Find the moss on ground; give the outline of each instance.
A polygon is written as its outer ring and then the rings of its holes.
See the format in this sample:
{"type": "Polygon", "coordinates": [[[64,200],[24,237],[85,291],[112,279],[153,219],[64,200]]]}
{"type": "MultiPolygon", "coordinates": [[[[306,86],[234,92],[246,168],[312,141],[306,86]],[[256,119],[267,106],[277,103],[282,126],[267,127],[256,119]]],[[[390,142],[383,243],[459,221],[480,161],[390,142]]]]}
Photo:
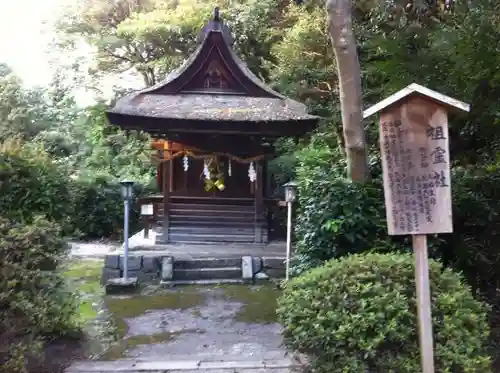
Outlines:
{"type": "Polygon", "coordinates": [[[108,310],[113,317],[118,330],[117,331],[119,337],[122,338],[126,335],[128,328],[125,319],[139,316],[150,310],[173,309],[187,309],[196,307],[202,305],[204,301],[204,297],[197,288],[185,288],[179,291],[160,291],[156,294],[146,295],[138,295],[124,298],[124,297],[109,296],[105,298],[105,303],[108,310]]]}
{"type": "Polygon", "coordinates": [[[172,333],[165,332],[151,335],[141,335],[135,336],[125,339],[120,340],[115,344],[110,347],[100,358],[100,360],[108,361],[123,358],[127,350],[135,347],[140,345],[149,344],[155,344],[165,342],[171,340],[176,336],[172,333]]]}
{"type": "Polygon", "coordinates": [[[77,292],[80,298],[79,313],[79,321],[84,323],[96,318],[97,314],[97,310],[93,305],[95,299],[103,295],[104,292],[100,284],[100,278],[103,264],[101,260],[80,260],[70,262],[65,266],[64,275],[71,288],[77,292]]]}
{"type": "Polygon", "coordinates": [[[166,342],[170,341],[174,339],[178,336],[182,334],[189,333],[203,333],[202,331],[190,330],[183,330],[185,331],[173,332],[174,333],[168,332],[158,333],[151,335],[138,335],[123,339],[109,348],[100,358],[100,360],[105,361],[111,361],[123,358],[125,357],[127,350],[131,349],[138,346],[143,345],[157,344],[166,342]]]}
{"type": "MultiPolygon", "coordinates": [[[[181,310],[186,310],[190,309],[194,316],[202,317],[200,307],[205,303],[206,287],[202,290],[198,287],[185,287],[172,290],[156,289],[149,294],[145,293],[131,296],[105,296],[103,287],[99,284],[102,268],[102,260],[78,260],[67,264],[64,274],[70,284],[80,295],[80,320],[85,323],[95,319],[98,311],[93,303],[102,299],[116,327],[116,337],[120,340],[103,355],[102,360],[113,360],[124,357],[126,351],[139,345],[163,343],[171,340],[181,333],[199,332],[190,330],[173,333],[164,332],[151,335],[142,335],[124,338],[128,331],[128,325],[125,319],[139,316],[150,310],[172,309],[181,310]]],[[[272,284],[255,286],[233,285],[219,285],[214,288],[221,290],[221,296],[225,299],[243,304],[241,308],[234,317],[235,321],[250,323],[273,323],[277,321],[276,309],[279,290],[272,284]]]]}
{"type": "Polygon", "coordinates": [[[253,286],[231,285],[220,285],[219,287],[223,289],[225,297],[230,300],[244,304],[242,307],[237,313],[234,318],[237,321],[251,323],[264,323],[264,324],[277,322],[277,316],[276,311],[277,303],[277,299],[280,294],[280,292],[274,284],[267,284],[263,285],[253,286]]]}

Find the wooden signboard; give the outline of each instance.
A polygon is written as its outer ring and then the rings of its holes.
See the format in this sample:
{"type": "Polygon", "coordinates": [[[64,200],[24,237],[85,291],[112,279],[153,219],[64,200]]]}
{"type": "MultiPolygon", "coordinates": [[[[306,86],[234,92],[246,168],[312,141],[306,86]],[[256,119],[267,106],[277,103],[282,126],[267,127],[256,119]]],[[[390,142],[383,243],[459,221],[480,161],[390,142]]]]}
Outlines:
{"type": "Polygon", "coordinates": [[[380,113],[380,147],[382,155],[382,163],[388,230],[390,235],[406,235],[444,233],[449,233],[453,231],[450,181],[448,124],[446,108],[422,97],[416,96],[397,106],[391,107],[380,113]]]}
{"type": "Polygon", "coordinates": [[[154,215],[154,211],[153,204],[147,204],[145,205],[141,205],[141,210],[140,214],[143,216],[152,216],[154,215]]]}
{"type": "Polygon", "coordinates": [[[388,228],[389,235],[412,235],[413,248],[415,256],[415,269],[419,335],[422,369],[423,373],[434,373],[433,341],[427,243],[426,234],[447,233],[453,232],[451,193],[448,122],[448,110],[469,111],[469,105],[416,84],[412,84],[363,112],[365,118],[380,112],[380,147],[382,158],[383,179],[388,228]]]}

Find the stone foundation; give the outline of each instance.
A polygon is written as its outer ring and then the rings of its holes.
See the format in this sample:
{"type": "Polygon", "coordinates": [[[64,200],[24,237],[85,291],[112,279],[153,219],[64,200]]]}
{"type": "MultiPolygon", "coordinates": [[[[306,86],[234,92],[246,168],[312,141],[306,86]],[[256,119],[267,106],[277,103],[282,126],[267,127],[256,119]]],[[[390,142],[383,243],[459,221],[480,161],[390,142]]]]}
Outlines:
{"type": "MultiPolygon", "coordinates": [[[[186,279],[186,271],[189,271],[189,281],[195,281],[220,280],[221,282],[225,280],[251,282],[273,279],[280,279],[285,277],[285,265],[283,257],[249,256],[227,259],[222,258],[190,259],[177,259],[173,256],[163,255],[135,255],[131,254],[128,261],[128,277],[138,277],[140,283],[156,283],[160,282],[169,283],[181,282],[186,279]]],[[[105,257],[100,284],[105,285],[110,279],[123,277],[123,256],[112,254],[105,257]]]]}

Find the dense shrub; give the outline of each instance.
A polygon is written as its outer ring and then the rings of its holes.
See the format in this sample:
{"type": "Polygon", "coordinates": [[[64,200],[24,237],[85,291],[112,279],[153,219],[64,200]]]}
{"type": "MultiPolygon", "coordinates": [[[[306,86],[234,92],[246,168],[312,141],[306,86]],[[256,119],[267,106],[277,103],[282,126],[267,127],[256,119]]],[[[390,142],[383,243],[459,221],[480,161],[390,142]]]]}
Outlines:
{"type": "MultiPolygon", "coordinates": [[[[411,248],[407,237],[388,237],[382,184],[380,180],[379,163],[375,158],[371,167],[377,177],[363,185],[352,183],[344,177],[344,161],[339,155],[325,147],[318,147],[302,152],[297,173],[299,185],[299,212],[296,225],[297,250],[294,265],[295,274],[322,264],[326,260],[340,257],[347,254],[375,250],[382,252],[397,250],[407,251],[411,248]],[[337,157],[335,164],[330,163],[337,157]]],[[[429,236],[429,244],[432,257],[442,260],[444,264],[463,272],[469,284],[492,300],[496,299],[496,291],[500,286],[500,255],[496,249],[500,243],[500,166],[469,169],[453,168],[452,175],[453,220],[454,233],[435,237],[429,236]]]]}
{"type": "Polygon", "coordinates": [[[65,287],[63,278],[55,270],[65,256],[67,247],[61,236],[61,231],[57,224],[47,221],[40,217],[33,217],[31,225],[20,224],[1,218],[0,223],[0,310],[0,371],[12,373],[21,372],[41,358],[42,347],[53,338],[69,334],[77,330],[75,322],[76,302],[74,297],[65,287]]]}
{"type": "MultiPolygon", "coordinates": [[[[123,198],[121,194],[121,184],[117,181],[110,181],[105,178],[77,178],[71,182],[71,192],[73,208],[70,224],[69,231],[74,235],[85,238],[119,237],[123,229],[123,211],[124,207],[123,198]]],[[[139,215],[135,199],[143,195],[146,191],[142,186],[136,185],[134,192],[134,200],[131,205],[130,225],[132,233],[138,228],[139,215]]]]}
{"type": "MultiPolygon", "coordinates": [[[[413,256],[406,254],[381,254],[371,253],[353,255],[340,259],[331,260],[326,265],[310,271],[288,283],[279,301],[278,314],[284,326],[284,337],[288,346],[308,354],[313,358],[313,367],[317,372],[334,373],[384,372],[413,373],[420,370],[417,324],[413,256]]],[[[474,299],[469,288],[460,276],[432,260],[430,266],[433,318],[435,341],[436,372],[487,372],[491,362],[486,352],[489,330],[487,322],[487,305],[474,299]]]]}
{"type": "Polygon", "coordinates": [[[496,291],[500,286],[500,254],[498,250],[500,243],[500,167],[492,167],[487,169],[474,168],[474,170],[454,169],[452,175],[453,217],[454,233],[443,237],[444,239],[439,248],[445,260],[463,272],[471,285],[482,292],[488,294],[489,298],[496,295],[496,291]]]}
{"type": "Polygon", "coordinates": [[[35,215],[43,215],[52,220],[62,222],[67,219],[71,198],[68,188],[68,176],[64,168],[55,163],[51,157],[42,148],[32,144],[28,144],[15,140],[11,140],[0,144],[0,211],[5,218],[10,218],[21,221],[30,222],[35,215]]]}
{"type": "Polygon", "coordinates": [[[383,190],[380,181],[376,179],[365,184],[359,184],[353,183],[344,177],[344,163],[340,155],[324,147],[316,149],[309,149],[301,155],[298,171],[299,195],[299,208],[295,232],[297,240],[293,270],[297,273],[321,265],[324,261],[351,253],[363,252],[370,248],[376,248],[381,251],[396,250],[393,241],[387,236],[383,190]],[[338,162],[332,166],[332,158],[337,158],[338,162]]]}

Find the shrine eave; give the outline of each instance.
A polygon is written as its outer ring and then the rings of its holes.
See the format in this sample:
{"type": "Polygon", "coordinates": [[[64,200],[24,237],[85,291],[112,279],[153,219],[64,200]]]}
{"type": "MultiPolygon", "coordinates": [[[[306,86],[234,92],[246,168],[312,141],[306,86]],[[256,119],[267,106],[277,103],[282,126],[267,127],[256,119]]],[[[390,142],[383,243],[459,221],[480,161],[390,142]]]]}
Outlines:
{"type": "Polygon", "coordinates": [[[270,125],[275,122],[313,122],[317,123],[320,118],[309,114],[305,105],[291,99],[287,99],[241,96],[223,94],[219,95],[192,94],[170,95],[162,95],[139,93],[125,96],[116,103],[115,107],[107,112],[110,122],[115,125],[121,126],[127,117],[142,118],[150,118],[162,121],[166,127],[174,121],[197,122],[264,122],[270,125]]]}
{"type": "Polygon", "coordinates": [[[198,119],[174,118],[164,118],[136,115],[126,115],[108,110],[106,114],[109,122],[114,125],[118,126],[124,130],[133,130],[146,132],[155,137],[164,138],[172,138],[180,135],[185,136],[190,134],[225,135],[243,135],[274,138],[292,136],[290,137],[303,136],[312,131],[318,126],[318,119],[314,117],[310,119],[262,121],[250,121],[215,119],[206,119],[202,120],[198,119]]]}

